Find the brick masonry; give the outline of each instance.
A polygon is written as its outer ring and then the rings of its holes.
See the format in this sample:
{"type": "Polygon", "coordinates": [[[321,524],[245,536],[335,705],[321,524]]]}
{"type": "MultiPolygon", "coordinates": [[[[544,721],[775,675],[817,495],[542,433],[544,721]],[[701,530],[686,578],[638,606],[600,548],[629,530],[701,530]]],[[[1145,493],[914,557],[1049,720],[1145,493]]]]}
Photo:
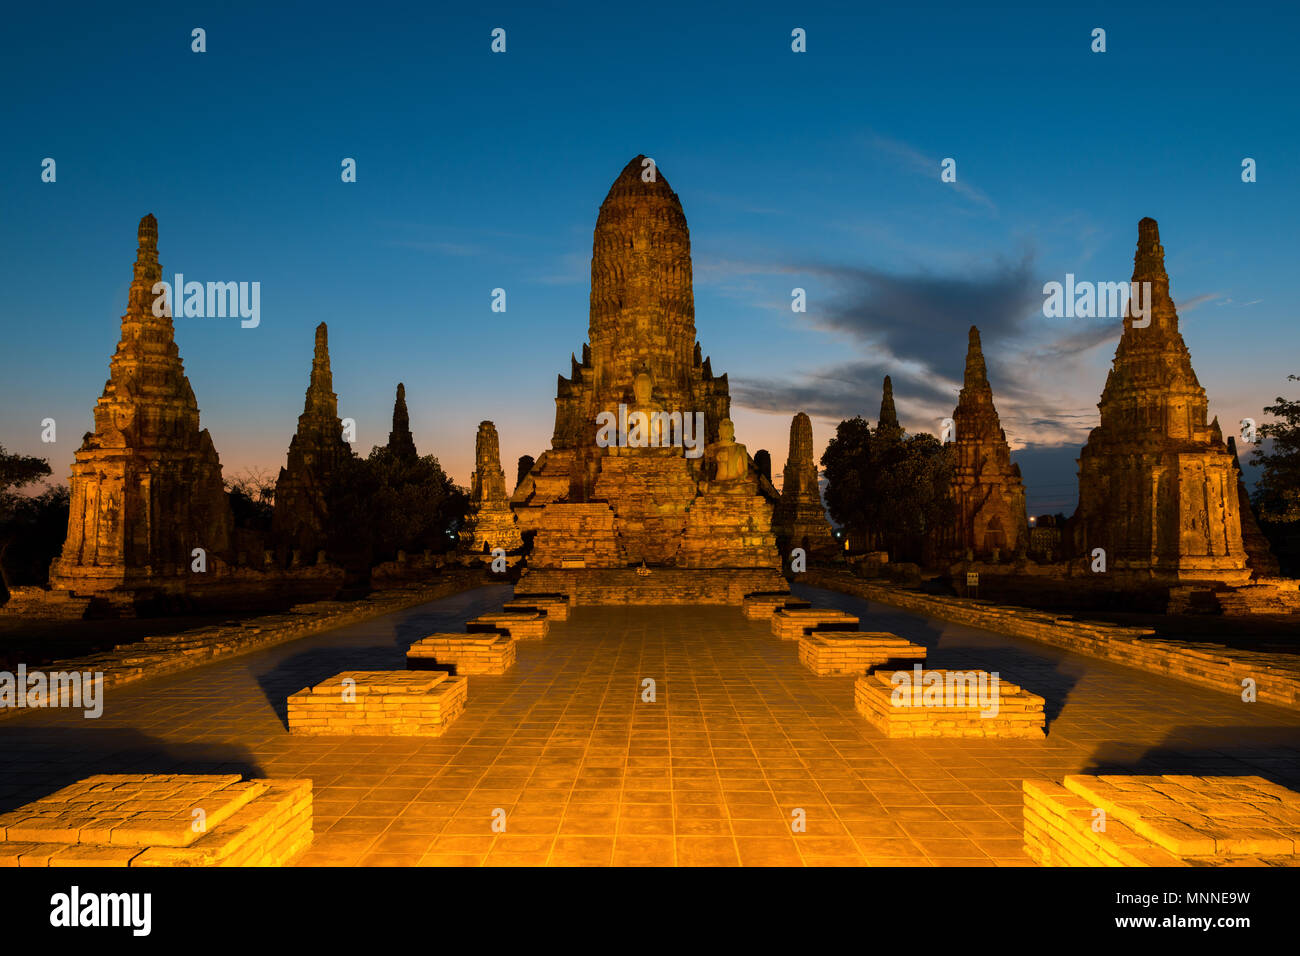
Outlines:
{"type": "Polygon", "coordinates": [[[466,623],[466,630],[472,633],[493,632],[504,632],[516,640],[543,640],[549,631],[549,621],[546,614],[536,610],[524,609],[516,609],[484,614],[466,623]]]}
{"type": "Polygon", "coordinates": [[[347,671],[288,697],[288,724],[291,733],[310,735],[440,736],[464,710],[468,683],[464,676],[453,677],[442,671],[347,671]]]}
{"type": "Polygon", "coordinates": [[[932,595],[857,579],[849,575],[810,571],[800,577],[801,584],[839,591],[943,620],[1049,644],[1070,651],[1174,679],[1213,688],[1241,697],[1245,678],[1253,680],[1258,701],[1300,711],[1300,657],[1226,648],[1214,644],[1158,638],[1153,630],[1087,622],[1042,612],[953,597],[932,595]]]}
{"type": "Polygon", "coordinates": [[[792,608],[785,607],[776,609],[771,618],[771,633],[783,640],[796,640],[803,637],[808,630],[825,630],[856,631],[860,620],[855,616],[843,611],[817,608],[792,608]]]}
{"type": "Polygon", "coordinates": [[[1295,866],[1300,862],[1300,794],[1258,776],[1105,776],[1077,775],[1065,777],[1062,785],[1048,780],[1023,780],[1025,852],[1038,863],[1048,866],[1193,866],[1256,865],[1295,866]]]}
{"type": "MultiPolygon", "coordinates": [[[[894,685],[892,671],[878,671],[859,677],[855,683],[855,706],[858,712],[888,737],[1004,737],[1042,739],[1045,735],[1044,699],[1008,682],[999,680],[997,684],[996,711],[989,705],[987,714],[979,699],[977,685],[963,685],[956,674],[968,675],[991,690],[994,685],[986,671],[924,670],[907,684],[894,685]],[[937,675],[943,683],[932,687],[924,684],[929,675],[937,675]],[[945,693],[955,678],[957,694],[945,693]],[[936,691],[941,704],[926,703],[936,691]]],[[[904,671],[912,678],[915,671],[904,671]]]]}
{"type": "MultiPolygon", "coordinates": [[[[39,669],[45,671],[104,673],[103,687],[108,689],[141,680],[177,673],[217,660],[288,642],[460,593],[482,585],[484,580],[477,574],[456,574],[435,583],[375,592],[362,601],[348,602],[325,601],[296,605],[285,613],[262,616],[227,625],[153,637],[85,657],[56,661],[39,669]]],[[[40,708],[0,707],[0,720],[40,708]]]]}
{"type": "Polygon", "coordinates": [[[925,662],[926,648],[887,632],[857,632],[813,631],[799,638],[798,647],[799,660],[807,669],[820,676],[864,673],[889,664],[911,667],[912,663],[925,662]]]}
{"type": "Polygon", "coordinates": [[[516,664],[516,639],[504,633],[457,634],[453,633],[438,633],[417,641],[407,650],[407,667],[413,670],[437,669],[442,665],[454,665],[456,675],[502,675],[516,664]]]}
{"type": "Polygon", "coordinates": [[[313,838],[312,782],[308,780],[258,779],[242,780],[239,775],[136,774],[91,776],[0,817],[0,866],[138,867],[149,866],[285,866],[311,845],[313,838]]]}
{"type": "Polygon", "coordinates": [[[812,608],[809,602],[799,600],[788,592],[762,592],[746,595],[743,600],[742,609],[745,617],[750,620],[770,620],[775,612],[781,607],[796,608],[812,608]]]}

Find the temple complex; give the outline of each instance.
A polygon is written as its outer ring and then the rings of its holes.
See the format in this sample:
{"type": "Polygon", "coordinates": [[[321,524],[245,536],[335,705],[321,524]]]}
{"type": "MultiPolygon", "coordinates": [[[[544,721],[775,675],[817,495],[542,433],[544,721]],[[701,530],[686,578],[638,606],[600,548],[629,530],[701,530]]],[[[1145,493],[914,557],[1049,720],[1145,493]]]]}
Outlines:
{"type": "Polygon", "coordinates": [[[1132,282],[1149,284],[1149,293],[1141,292],[1149,310],[1135,323],[1132,302],[1126,310],[1121,339],[1099,404],[1100,424],[1093,429],[1079,459],[1079,505],[1075,517],[1074,548],[1086,568],[1096,548],[1105,550],[1107,572],[1125,583],[1181,584],[1194,582],[1243,583],[1251,577],[1243,542],[1236,472],[1216,419],[1207,424],[1208,400],[1191,366],[1189,353],[1180,333],[1156,221],[1145,217],[1140,223],[1132,282]]]}
{"type": "Polygon", "coordinates": [[[591,275],[589,342],[571,361],[570,375],[558,380],[555,427],[551,444],[516,490],[511,502],[523,531],[536,531],[529,563],[529,590],[564,591],[575,569],[642,570],[641,580],[660,572],[659,582],[681,569],[729,570],[727,593],[783,586],[771,523],[772,504],[760,491],[758,475],[745,448],[734,440],[726,375],[715,376],[696,339],[689,232],[680,201],[660,171],[639,155],[618,175],[600,209],[594,233],[591,275]]]}
{"type": "Polygon", "coordinates": [[[955,431],[952,489],[956,508],[955,549],[960,555],[969,552],[976,560],[996,560],[1027,551],[1028,545],[1028,525],[1025,504],[1025,491],[1019,467],[1010,461],[1010,450],[993,401],[978,329],[971,326],[963,384],[953,416],[955,431]]]}
{"type": "MultiPolygon", "coordinates": [[[[352,455],[351,447],[343,438],[336,394],[333,390],[328,348],[327,327],[322,321],[316,328],[313,364],[303,412],[299,417],[297,430],[289,448],[287,464],[280,471],[276,485],[272,535],[280,548],[298,552],[301,558],[313,555],[326,544],[329,482],[339,463],[352,455]]],[[[405,398],[399,391],[399,402],[405,398]]]]}
{"type": "Polygon", "coordinates": [[[157,250],[157,221],[149,214],[139,223],[137,255],[126,314],[121,317],[121,337],[110,364],[110,376],[94,410],[95,429],[86,435],[73,463],[68,531],[61,555],[51,566],[51,586],[56,589],[81,593],[138,591],[181,592],[187,588],[194,548],[202,548],[211,557],[229,558],[232,518],[217,453],[207,430],[200,428],[199,408],[180,359],[169,308],[155,309],[154,285],[162,276],[157,250]]]}
{"type": "Polygon", "coordinates": [[[419,457],[409,425],[409,417],[406,402],[404,384],[398,382],[393,414],[393,422],[387,446],[388,451],[400,461],[413,462],[419,457]]]}
{"type": "Polygon", "coordinates": [[[815,464],[811,420],[801,411],[793,417],[790,432],[789,453],[785,467],[781,496],[773,514],[773,526],[783,558],[787,556],[792,548],[803,548],[809,558],[829,559],[837,556],[840,549],[834,537],[822,503],[817,468],[815,464]]]}
{"type": "Polygon", "coordinates": [[[510,507],[506,489],[504,472],[500,463],[499,438],[493,421],[484,421],[479,424],[476,440],[476,464],[472,479],[470,502],[471,508],[465,529],[461,533],[461,549],[474,553],[489,552],[498,548],[513,551],[521,548],[523,544],[515,517],[510,507]]]}

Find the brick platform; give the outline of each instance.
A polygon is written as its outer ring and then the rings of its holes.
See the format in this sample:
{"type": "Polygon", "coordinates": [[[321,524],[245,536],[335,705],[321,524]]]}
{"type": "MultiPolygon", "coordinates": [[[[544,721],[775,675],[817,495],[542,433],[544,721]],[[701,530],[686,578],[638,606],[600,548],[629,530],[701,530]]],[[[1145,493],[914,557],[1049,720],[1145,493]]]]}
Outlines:
{"type": "Polygon", "coordinates": [[[94,775],[0,817],[0,866],[136,867],[147,866],[277,866],[286,864],[311,845],[313,838],[312,782],[308,780],[254,779],[245,781],[238,775],[94,775]]]}
{"type": "Polygon", "coordinates": [[[814,631],[799,638],[798,651],[799,660],[808,669],[819,676],[865,673],[875,668],[891,664],[910,666],[917,662],[925,662],[926,648],[887,632],[814,631]]]}
{"type": "Polygon", "coordinates": [[[521,577],[519,587],[533,593],[562,593],[568,595],[572,606],[614,605],[741,605],[746,594],[764,591],[777,591],[787,586],[780,570],[764,568],[738,568],[722,569],[665,567],[647,568],[643,575],[638,568],[593,567],[582,568],[528,568],[521,577]]]}
{"type": "Polygon", "coordinates": [[[439,736],[463,711],[467,695],[467,678],[453,677],[442,671],[347,671],[287,698],[290,733],[317,735],[362,735],[439,736]],[[349,688],[345,687],[345,679],[356,682],[349,688]],[[352,690],[351,700],[345,697],[345,689],[352,690]]]}
{"type": "Polygon", "coordinates": [[[771,633],[783,640],[796,640],[804,636],[808,630],[858,631],[859,618],[840,610],[813,608],[780,607],[771,616],[771,633]]]}
{"type": "Polygon", "coordinates": [[[908,670],[909,684],[897,686],[893,682],[894,671],[881,670],[859,677],[855,684],[855,707],[866,719],[889,737],[986,737],[1043,738],[1045,734],[1044,699],[1010,683],[999,679],[994,697],[991,676],[982,671],[934,670],[924,670],[919,681],[914,670],[908,670]],[[979,679],[985,679],[986,691],[997,704],[996,713],[985,714],[979,698],[979,679]],[[943,682],[942,686],[926,687],[924,680],[930,675],[937,675],[943,682]],[[931,698],[944,702],[939,705],[925,705],[928,690],[931,698]],[[958,674],[970,676],[973,683],[962,683],[958,674]],[[901,702],[895,706],[893,693],[898,689],[901,702]]]}
{"type": "Polygon", "coordinates": [[[1044,866],[1149,866],[1300,865],[1300,794],[1257,776],[1074,776],[1065,777],[1062,785],[1046,780],[1023,780],[1025,853],[1044,866]],[[1093,830],[1098,808],[1105,812],[1105,831],[1093,830]]]}
{"type": "Polygon", "coordinates": [[[808,602],[799,600],[788,592],[761,592],[747,595],[743,599],[742,611],[745,617],[750,620],[770,620],[777,609],[783,607],[809,609],[812,605],[808,602]]]}
{"type": "Polygon", "coordinates": [[[466,632],[477,633],[501,631],[506,633],[515,640],[541,640],[548,634],[549,622],[545,614],[536,610],[504,610],[481,615],[466,624],[466,632]]]}
{"type": "Polygon", "coordinates": [[[569,617],[570,607],[568,595],[559,593],[553,594],[538,594],[516,593],[513,599],[503,605],[503,610],[535,610],[542,611],[550,621],[567,621],[569,617]]]}
{"type": "Polygon", "coordinates": [[[439,633],[431,635],[412,644],[407,652],[407,667],[411,670],[424,670],[441,669],[439,665],[454,665],[456,675],[484,674],[489,675],[502,675],[516,662],[516,640],[507,634],[496,632],[473,634],[439,633]]]}

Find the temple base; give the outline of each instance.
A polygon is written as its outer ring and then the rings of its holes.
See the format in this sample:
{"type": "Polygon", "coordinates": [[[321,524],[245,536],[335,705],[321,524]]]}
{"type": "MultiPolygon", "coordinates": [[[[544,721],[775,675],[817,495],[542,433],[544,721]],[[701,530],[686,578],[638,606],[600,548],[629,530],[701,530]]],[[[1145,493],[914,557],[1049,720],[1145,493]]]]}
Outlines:
{"type": "Polygon", "coordinates": [[[522,592],[566,593],[571,605],[742,605],[745,595],[761,591],[786,591],[789,587],[780,572],[774,569],[702,569],[660,568],[576,569],[528,569],[521,577],[518,588],[522,592]]]}

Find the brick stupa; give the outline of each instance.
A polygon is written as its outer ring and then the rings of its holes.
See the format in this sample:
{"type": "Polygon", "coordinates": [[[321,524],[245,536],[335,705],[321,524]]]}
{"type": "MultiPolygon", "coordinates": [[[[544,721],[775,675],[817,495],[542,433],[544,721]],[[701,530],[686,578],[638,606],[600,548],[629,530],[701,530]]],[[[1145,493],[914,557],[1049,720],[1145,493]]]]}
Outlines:
{"type": "Polygon", "coordinates": [[[403,383],[398,382],[392,419],[392,430],[389,436],[387,450],[398,460],[410,463],[418,459],[418,454],[409,425],[409,417],[403,383]]]}
{"type": "Polygon", "coordinates": [[[515,492],[512,500],[522,531],[537,531],[529,561],[529,590],[564,591],[590,602],[652,600],[651,592],[693,601],[739,602],[743,591],[782,588],[769,501],[759,492],[757,475],[744,447],[734,440],[726,375],[715,376],[696,339],[689,232],[680,201],[660,171],[639,155],[617,177],[600,209],[594,233],[591,275],[589,343],[571,362],[570,376],[558,380],[555,427],[551,444],[515,492]],[[687,457],[680,425],[695,426],[697,412],[703,417],[702,456],[687,457]],[[605,412],[630,425],[612,442],[598,440],[598,416],[605,412]],[[711,577],[673,574],[685,569],[742,571],[711,577]],[[653,435],[659,446],[636,445],[637,432],[653,435]],[[632,569],[642,572],[630,580],[618,572],[632,569]]]}
{"type": "Polygon", "coordinates": [[[139,224],[137,253],[127,312],[121,317],[121,338],[110,364],[110,377],[94,410],[95,430],[86,435],[73,463],[68,531],[61,555],[51,566],[51,586],[56,589],[88,594],[112,591],[184,592],[190,582],[193,548],[229,560],[232,519],[217,453],[207,430],[200,428],[199,409],[179,356],[170,309],[155,309],[154,286],[162,277],[157,250],[157,221],[149,214],[139,224]]]}
{"type": "Polygon", "coordinates": [[[1101,423],[1093,429],[1079,459],[1080,502],[1075,517],[1074,545],[1086,569],[1095,548],[1105,549],[1107,572],[1116,583],[1170,585],[1195,582],[1244,583],[1250,576],[1242,538],[1236,471],[1216,419],[1207,424],[1208,399],[1194,372],[1179,327],[1155,219],[1141,220],[1132,281],[1150,284],[1148,325],[1135,324],[1131,305],[1126,311],[1121,338],[1099,405],[1101,423]]]}
{"type": "Polygon", "coordinates": [[[297,430],[291,442],[286,466],[281,469],[276,486],[272,535],[280,548],[298,552],[304,559],[326,546],[329,484],[340,463],[352,455],[351,447],[343,438],[342,423],[338,415],[338,402],[332,386],[326,323],[321,323],[316,327],[313,363],[303,412],[299,417],[297,430]]]}
{"type": "Polygon", "coordinates": [[[489,552],[498,547],[511,552],[522,547],[522,541],[515,516],[510,507],[506,489],[504,472],[500,464],[499,437],[493,421],[484,421],[479,424],[476,440],[476,465],[472,480],[470,500],[471,508],[466,527],[461,533],[461,546],[463,550],[475,553],[489,552]]]}
{"type": "Polygon", "coordinates": [[[1009,447],[994,404],[978,329],[971,326],[963,384],[953,416],[955,432],[952,487],[956,513],[955,544],[959,553],[971,552],[977,560],[1003,559],[1028,549],[1028,531],[1024,488],[1019,466],[1011,463],[1009,447]]]}
{"type": "Polygon", "coordinates": [[[834,537],[822,503],[814,452],[811,420],[801,411],[793,417],[790,430],[789,453],[785,467],[781,496],[774,511],[773,526],[782,556],[788,559],[791,548],[803,548],[809,558],[829,559],[838,555],[839,547],[834,537]]]}

